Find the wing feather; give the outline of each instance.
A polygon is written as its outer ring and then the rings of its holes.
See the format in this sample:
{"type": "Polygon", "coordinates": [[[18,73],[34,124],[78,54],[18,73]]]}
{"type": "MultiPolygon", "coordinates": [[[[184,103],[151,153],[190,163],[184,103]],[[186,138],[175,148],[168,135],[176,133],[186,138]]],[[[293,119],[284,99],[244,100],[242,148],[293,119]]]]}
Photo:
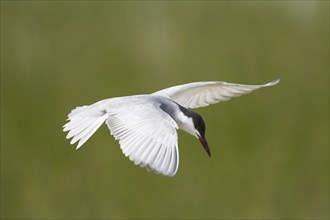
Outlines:
{"type": "Polygon", "coordinates": [[[155,146],[154,145],[154,141],[151,139],[149,139],[147,144],[145,145],[147,146],[144,152],[141,154],[140,159],[143,167],[145,167],[148,163],[147,158],[151,153],[155,146]]]}
{"type": "Polygon", "coordinates": [[[272,86],[277,84],[281,80],[277,79],[269,83],[261,85],[249,85],[237,84],[225,82],[218,81],[204,82],[198,82],[181,85],[172,87],[153,93],[155,95],[160,95],[168,97],[172,99],[181,105],[187,108],[196,108],[203,107],[223,101],[226,101],[234,97],[249,93],[257,89],[264,87],[272,86]]]}
{"type": "Polygon", "coordinates": [[[119,142],[124,155],[126,156],[137,165],[144,167],[158,174],[169,176],[175,175],[178,165],[179,160],[173,158],[178,158],[177,135],[176,129],[179,127],[176,123],[168,114],[161,110],[159,106],[153,102],[147,102],[143,103],[139,103],[134,106],[131,105],[130,108],[123,108],[120,110],[116,109],[116,113],[110,115],[106,121],[111,133],[119,142]]]}
{"type": "Polygon", "coordinates": [[[159,141],[153,140],[154,146],[151,153],[148,156],[146,160],[145,160],[147,165],[150,164],[154,164],[154,162],[158,155],[160,151],[161,147],[161,143],[157,142],[159,141]]]}
{"type": "Polygon", "coordinates": [[[172,153],[172,148],[167,148],[167,154],[166,152],[164,163],[162,165],[162,169],[166,171],[167,173],[168,171],[168,169],[170,165],[172,153]]]}

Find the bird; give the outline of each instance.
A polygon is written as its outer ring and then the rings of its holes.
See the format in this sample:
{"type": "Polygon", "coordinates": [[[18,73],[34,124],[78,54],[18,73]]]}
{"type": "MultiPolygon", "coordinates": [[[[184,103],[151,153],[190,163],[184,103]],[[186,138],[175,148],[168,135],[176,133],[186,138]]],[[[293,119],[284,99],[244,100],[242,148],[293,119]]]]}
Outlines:
{"type": "Polygon", "coordinates": [[[81,106],[74,109],[68,114],[67,122],[63,127],[63,131],[68,133],[66,137],[68,139],[72,138],[69,144],[74,144],[78,142],[76,149],[78,149],[93,135],[104,122],[108,127],[112,136],[118,141],[123,154],[131,160],[134,164],[160,175],[172,177],[176,174],[179,166],[179,160],[178,139],[177,130],[181,129],[198,139],[208,155],[211,156],[211,152],[207,141],[205,137],[205,123],[202,117],[198,113],[190,110],[196,108],[203,107],[220,102],[229,100],[234,97],[249,93],[257,89],[277,85],[280,79],[261,85],[250,85],[238,84],[221,81],[210,81],[196,82],[174,86],[149,94],[127,96],[110,98],[102,100],[90,105],[81,106]]]}

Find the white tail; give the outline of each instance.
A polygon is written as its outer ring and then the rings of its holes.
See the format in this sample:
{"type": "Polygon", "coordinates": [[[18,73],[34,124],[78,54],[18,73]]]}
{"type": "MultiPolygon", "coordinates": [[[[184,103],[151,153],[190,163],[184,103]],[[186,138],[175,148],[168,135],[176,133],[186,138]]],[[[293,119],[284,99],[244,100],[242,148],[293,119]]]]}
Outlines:
{"type": "Polygon", "coordinates": [[[68,117],[69,122],[62,127],[64,127],[63,132],[70,131],[66,137],[68,139],[73,138],[69,144],[73,144],[79,141],[77,149],[83,145],[96,131],[104,122],[108,117],[108,115],[106,111],[99,108],[95,105],[86,106],[78,107],[76,109],[72,110],[68,117]]]}

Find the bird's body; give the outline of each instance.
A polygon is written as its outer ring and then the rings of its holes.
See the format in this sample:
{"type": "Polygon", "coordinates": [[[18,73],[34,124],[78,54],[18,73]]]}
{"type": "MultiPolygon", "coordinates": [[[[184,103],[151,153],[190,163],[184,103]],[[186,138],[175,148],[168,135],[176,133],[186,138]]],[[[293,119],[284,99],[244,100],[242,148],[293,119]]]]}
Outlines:
{"type": "Polygon", "coordinates": [[[221,82],[200,82],[181,85],[161,90],[152,94],[121,97],[106,99],[88,106],[76,107],[68,116],[69,121],[64,127],[64,131],[69,131],[67,138],[73,138],[70,143],[73,144],[78,141],[77,149],[87,141],[105,121],[115,139],[119,141],[123,153],[132,160],[135,164],[162,175],[169,176],[174,176],[177,171],[179,163],[178,139],[176,130],[180,128],[199,139],[209,156],[211,155],[208,145],[205,138],[205,124],[201,116],[197,113],[190,110],[192,108],[202,107],[215,103],[228,100],[232,97],[247,93],[259,88],[277,84],[279,80],[263,85],[244,85],[221,82]]]}

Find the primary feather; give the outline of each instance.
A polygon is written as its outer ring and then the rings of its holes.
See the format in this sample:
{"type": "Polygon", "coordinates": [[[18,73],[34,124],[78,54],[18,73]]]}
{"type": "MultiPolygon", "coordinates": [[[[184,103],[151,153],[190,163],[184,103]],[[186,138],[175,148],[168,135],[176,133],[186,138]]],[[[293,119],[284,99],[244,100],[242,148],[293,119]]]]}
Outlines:
{"type": "Polygon", "coordinates": [[[251,85],[237,84],[219,81],[202,82],[198,82],[180,85],[161,90],[152,94],[166,96],[172,99],[181,105],[187,108],[196,108],[203,107],[223,101],[226,101],[234,97],[235,97],[252,92],[252,91],[260,88],[265,87],[276,85],[280,80],[278,79],[263,85],[251,85]]]}
{"type": "Polygon", "coordinates": [[[106,123],[115,139],[119,141],[122,150],[125,155],[126,156],[137,165],[144,167],[148,166],[148,169],[162,175],[171,176],[175,175],[179,162],[177,140],[177,134],[176,130],[178,127],[175,121],[167,114],[160,109],[157,103],[147,103],[136,104],[124,109],[106,120],[106,123]]]}

